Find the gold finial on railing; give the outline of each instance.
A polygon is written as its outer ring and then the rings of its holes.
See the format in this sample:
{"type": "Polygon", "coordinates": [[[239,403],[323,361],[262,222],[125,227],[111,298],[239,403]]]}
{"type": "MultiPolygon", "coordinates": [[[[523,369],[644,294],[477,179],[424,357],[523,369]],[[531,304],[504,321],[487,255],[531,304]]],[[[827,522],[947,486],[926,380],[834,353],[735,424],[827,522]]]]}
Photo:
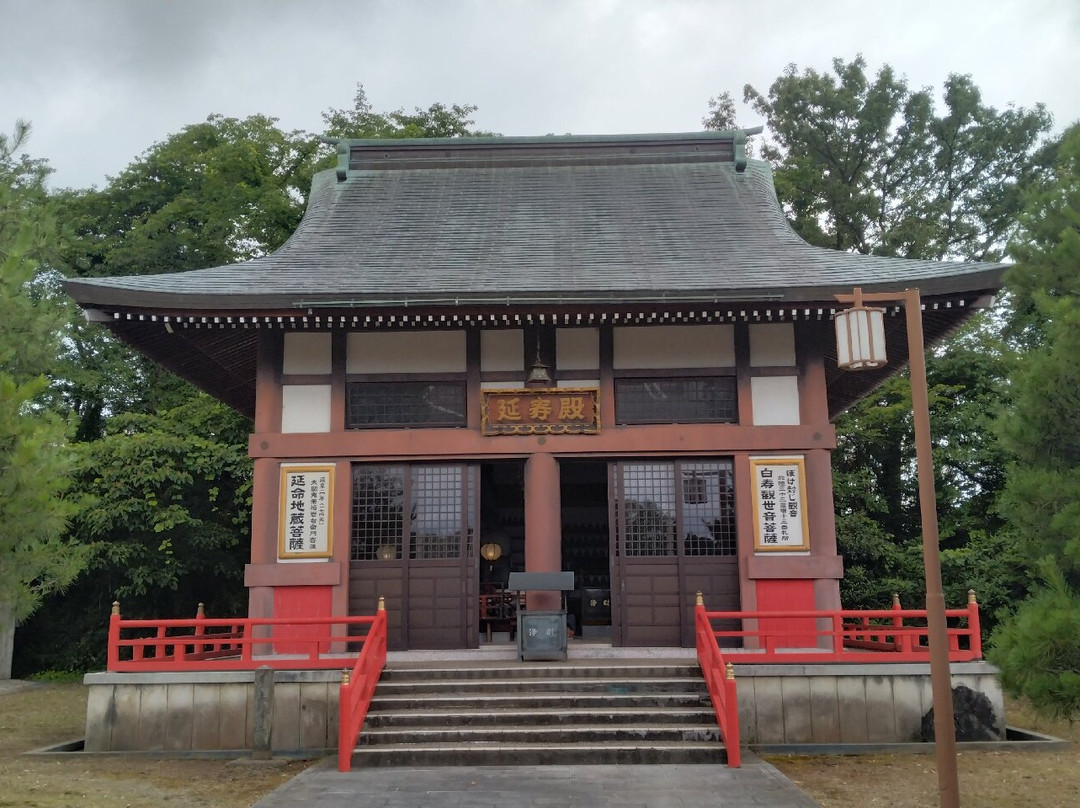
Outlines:
{"type": "Polygon", "coordinates": [[[972,589],[968,589],[968,604],[973,604],[977,603],[975,591],[972,589]]]}
{"type": "Polygon", "coordinates": [[[893,608],[900,608],[900,601],[899,594],[894,592],[892,595],[892,604],[893,608]]]}
{"type": "Polygon", "coordinates": [[[116,616],[120,615],[120,601],[113,601],[112,606],[111,614],[116,616]]]}
{"type": "Polygon", "coordinates": [[[385,602],[385,596],[379,596],[378,601],[378,611],[386,611],[385,602]]]}
{"type": "Polygon", "coordinates": [[[735,680],[734,668],[732,663],[728,662],[725,667],[725,676],[727,680],[735,680]]]}
{"type": "Polygon", "coordinates": [[[695,605],[704,607],[703,593],[699,590],[696,594],[696,600],[695,605]]]}
{"type": "Polygon", "coordinates": [[[197,605],[196,619],[205,619],[205,607],[203,602],[199,602],[197,605]]]}
{"type": "Polygon", "coordinates": [[[350,683],[350,671],[347,669],[343,669],[341,673],[341,686],[348,686],[350,683]]]}

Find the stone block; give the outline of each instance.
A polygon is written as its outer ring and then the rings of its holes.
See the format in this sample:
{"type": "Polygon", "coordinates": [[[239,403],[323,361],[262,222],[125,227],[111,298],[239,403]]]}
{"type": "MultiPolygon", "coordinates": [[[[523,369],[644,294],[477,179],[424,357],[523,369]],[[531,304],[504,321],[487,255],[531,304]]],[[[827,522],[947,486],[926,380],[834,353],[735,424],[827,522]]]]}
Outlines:
{"type": "Polygon", "coordinates": [[[114,686],[110,685],[88,687],[88,694],[85,735],[85,750],[94,752],[101,751],[110,751],[112,747],[112,735],[115,721],[114,686]]]}
{"type": "Polygon", "coordinates": [[[809,676],[810,700],[810,717],[813,743],[837,743],[841,742],[839,704],[838,700],[837,677],[833,676],[809,676]]]}
{"type": "Polygon", "coordinates": [[[136,749],[150,751],[159,751],[164,749],[167,723],[167,685],[142,685],[140,696],[139,721],[137,733],[136,749]]]}
{"type": "Polygon", "coordinates": [[[743,744],[749,744],[758,743],[757,732],[755,685],[756,677],[745,677],[740,679],[737,674],[738,716],[740,728],[740,739],[743,744]]]}
{"type": "Polygon", "coordinates": [[[300,749],[300,684],[276,682],[274,692],[274,719],[271,737],[271,747],[274,752],[294,751],[300,749]]]}
{"type": "Polygon", "coordinates": [[[194,687],[193,712],[192,749],[213,750],[220,748],[219,714],[220,704],[220,684],[207,684],[194,687]]]}
{"type": "Polygon", "coordinates": [[[300,749],[319,749],[328,748],[334,745],[328,737],[328,722],[327,718],[328,704],[328,683],[305,683],[300,685],[300,749]]]}
{"type": "Polygon", "coordinates": [[[920,740],[922,716],[924,715],[923,700],[924,681],[912,677],[898,676],[893,678],[892,686],[893,692],[893,705],[896,740],[901,742],[920,740]]]}
{"type": "Polygon", "coordinates": [[[192,750],[193,730],[194,696],[195,685],[187,684],[168,685],[167,707],[168,711],[165,730],[165,739],[164,748],[168,750],[192,750]]]}
{"type": "Polygon", "coordinates": [[[897,739],[895,722],[892,684],[895,677],[879,676],[868,676],[865,680],[867,727],[867,741],[872,742],[892,742],[897,739]]]}
{"type": "Polygon", "coordinates": [[[136,685],[117,685],[114,691],[114,722],[110,750],[117,751],[129,751],[138,749],[138,731],[140,708],[141,687],[136,685]]]}
{"type": "Polygon", "coordinates": [[[220,709],[219,740],[220,748],[242,750],[251,748],[246,740],[247,728],[251,720],[247,713],[248,701],[248,694],[252,689],[251,685],[230,683],[220,685],[220,709]]]}
{"type": "Polygon", "coordinates": [[[810,680],[805,677],[791,677],[782,680],[784,743],[808,743],[812,741],[811,699],[810,680]]]}
{"type": "Polygon", "coordinates": [[[868,739],[866,689],[865,680],[862,676],[838,676],[836,680],[840,729],[840,739],[842,743],[865,743],[868,739]]]}
{"type": "Polygon", "coordinates": [[[756,734],[758,743],[784,743],[784,727],[782,677],[760,677],[755,680],[756,734]]]}

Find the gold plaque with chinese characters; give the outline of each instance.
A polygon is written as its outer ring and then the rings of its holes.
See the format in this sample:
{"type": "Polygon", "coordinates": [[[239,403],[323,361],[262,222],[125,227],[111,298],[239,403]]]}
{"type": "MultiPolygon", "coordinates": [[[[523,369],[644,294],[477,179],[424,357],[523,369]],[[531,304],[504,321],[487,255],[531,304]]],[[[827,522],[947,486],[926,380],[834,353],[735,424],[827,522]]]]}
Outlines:
{"type": "Polygon", "coordinates": [[[489,435],[597,434],[600,430],[599,393],[598,388],[540,388],[536,389],[491,390],[482,391],[482,434],[489,435]]]}
{"type": "Polygon", "coordinates": [[[752,457],[750,461],[755,503],[754,516],[754,552],[808,551],[810,547],[805,495],[806,489],[805,463],[803,457],[752,457]]]}
{"type": "Polygon", "coordinates": [[[336,467],[332,464],[282,464],[280,472],[280,507],[278,560],[331,558],[333,554],[332,537],[334,480],[336,467]]]}

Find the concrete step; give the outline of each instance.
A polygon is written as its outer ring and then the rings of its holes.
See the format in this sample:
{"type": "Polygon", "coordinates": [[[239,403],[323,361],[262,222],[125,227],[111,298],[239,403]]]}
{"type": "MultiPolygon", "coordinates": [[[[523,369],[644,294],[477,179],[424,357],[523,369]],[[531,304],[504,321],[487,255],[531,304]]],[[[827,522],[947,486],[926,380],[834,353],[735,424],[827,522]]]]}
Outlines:
{"type": "Polygon", "coordinates": [[[365,723],[365,729],[418,727],[497,726],[516,727],[595,724],[623,725],[632,724],[716,724],[715,714],[710,706],[705,704],[691,707],[666,707],[661,710],[650,705],[613,707],[600,702],[598,706],[581,708],[559,705],[561,709],[521,709],[501,708],[479,711],[465,707],[454,709],[429,709],[425,707],[410,710],[370,712],[365,723]]]}
{"type": "Polygon", "coordinates": [[[556,765],[589,764],[661,764],[726,763],[726,751],[720,742],[651,742],[646,743],[616,742],[601,744],[561,743],[539,744],[490,742],[439,744],[391,744],[362,747],[353,752],[353,767],[404,766],[556,765]]]}
{"type": "Polygon", "coordinates": [[[639,679],[654,677],[665,678],[701,678],[700,668],[697,664],[669,663],[642,663],[622,665],[606,661],[598,664],[577,664],[534,662],[524,662],[509,664],[502,662],[485,666],[444,664],[439,666],[421,665],[403,666],[386,669],[381,680],[385,682],[453,679],[458,680],[522,679],[539,678],[547,679],[562,678],[570,679],[624,677],[639,679]]]}
{"type": "Polygon", "coordinates": [[[664,709],[710,705],[704,686],[700,692],[644,693],[615,693],[609,692],[577,693],[569,691],[556,691],[532,693],[517,689],[509,693],[485,694],[481,697],[474,693],[457,693],[421,694],[402,692],[390,695],[377,692],[372,701],[371,708],[372,713],[385,711],[398,712],[405,710],[449,710],[475,708],[480,712],[499,710],[544,710],[553,712],[571,709],[636,708],[652,707],[664,709]]]}
{"type": "Polygon", "coordinates": [[[408,680],[380,680],[375,696],[390,696],[406,692],[415,694],[462,693],[492,694],[526,690],[530,692],[559,692],[571,690],[576,693],[610,693],[618,695],[632,693],[705,692],[705,684],[699,673],[698,678],[682,677],[648,677],[639,679],[628,676],[600,676],[577,679],[565,677],[549,678],[452,679],[408,680]]]}
{"type": "Polygon", "coordinates": [[[717,726],[699,725],[613,725],[595,724],[569,726],[499,727],[483,726],[404,728],[379,728],[362,732],[358,739],[358,748],[383,744],[400,745],[417,743],[425,745],[493,743],[502,744],[569,744],[624,743],[637,744],[675,742],[719,742],[719,732],[717,726]]]}
{"type": "Polygon", "coordinates": [[[607,661],[594,665],[547,663],[419,666],[387,669],[380,681],[353,756],[354,766],[409,765],[531,765],[589,763],[670,763],[725,762],[726,755],[701,673],[696,665],[663,663],[617,664],[607,661]]]}

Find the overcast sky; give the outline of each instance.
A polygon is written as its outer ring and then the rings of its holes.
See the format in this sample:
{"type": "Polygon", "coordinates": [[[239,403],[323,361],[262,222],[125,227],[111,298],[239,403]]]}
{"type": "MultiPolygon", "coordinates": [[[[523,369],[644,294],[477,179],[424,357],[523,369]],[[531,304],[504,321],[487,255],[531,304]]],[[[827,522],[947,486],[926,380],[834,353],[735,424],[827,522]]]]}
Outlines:
{"type": "MultiPolygon", "coordinates": [[[[3,50],[0,54],[0,131],[10,131],[16,118],[30,119],[35,130],[27,152],[48,159],[55,170],[53,186],[100,186],[156,141],[215,112],[238,118],[259,112],[279,118],[283,128],[321,131],[321,113],[331,107],[350,107],[358,81],[378,111],[446,103],[477,104],[476,126],[506,135],[583,134],[690,131],[699,129],[710,98],[728,89],[739,101],[746,82],[764,92],[789,63],[825,71],[834,57],[865,56],[871,71],[889,63],[914,86],[939,88],[949,73],[969,73],[992,106],[1046,104],[1055,117],[1055,131],[1080,118],[1080,0],[583,0],[0,0],[3,50]]],[[[740,106],[740,126],[763,123],[746,107],[740,106]]]]}

